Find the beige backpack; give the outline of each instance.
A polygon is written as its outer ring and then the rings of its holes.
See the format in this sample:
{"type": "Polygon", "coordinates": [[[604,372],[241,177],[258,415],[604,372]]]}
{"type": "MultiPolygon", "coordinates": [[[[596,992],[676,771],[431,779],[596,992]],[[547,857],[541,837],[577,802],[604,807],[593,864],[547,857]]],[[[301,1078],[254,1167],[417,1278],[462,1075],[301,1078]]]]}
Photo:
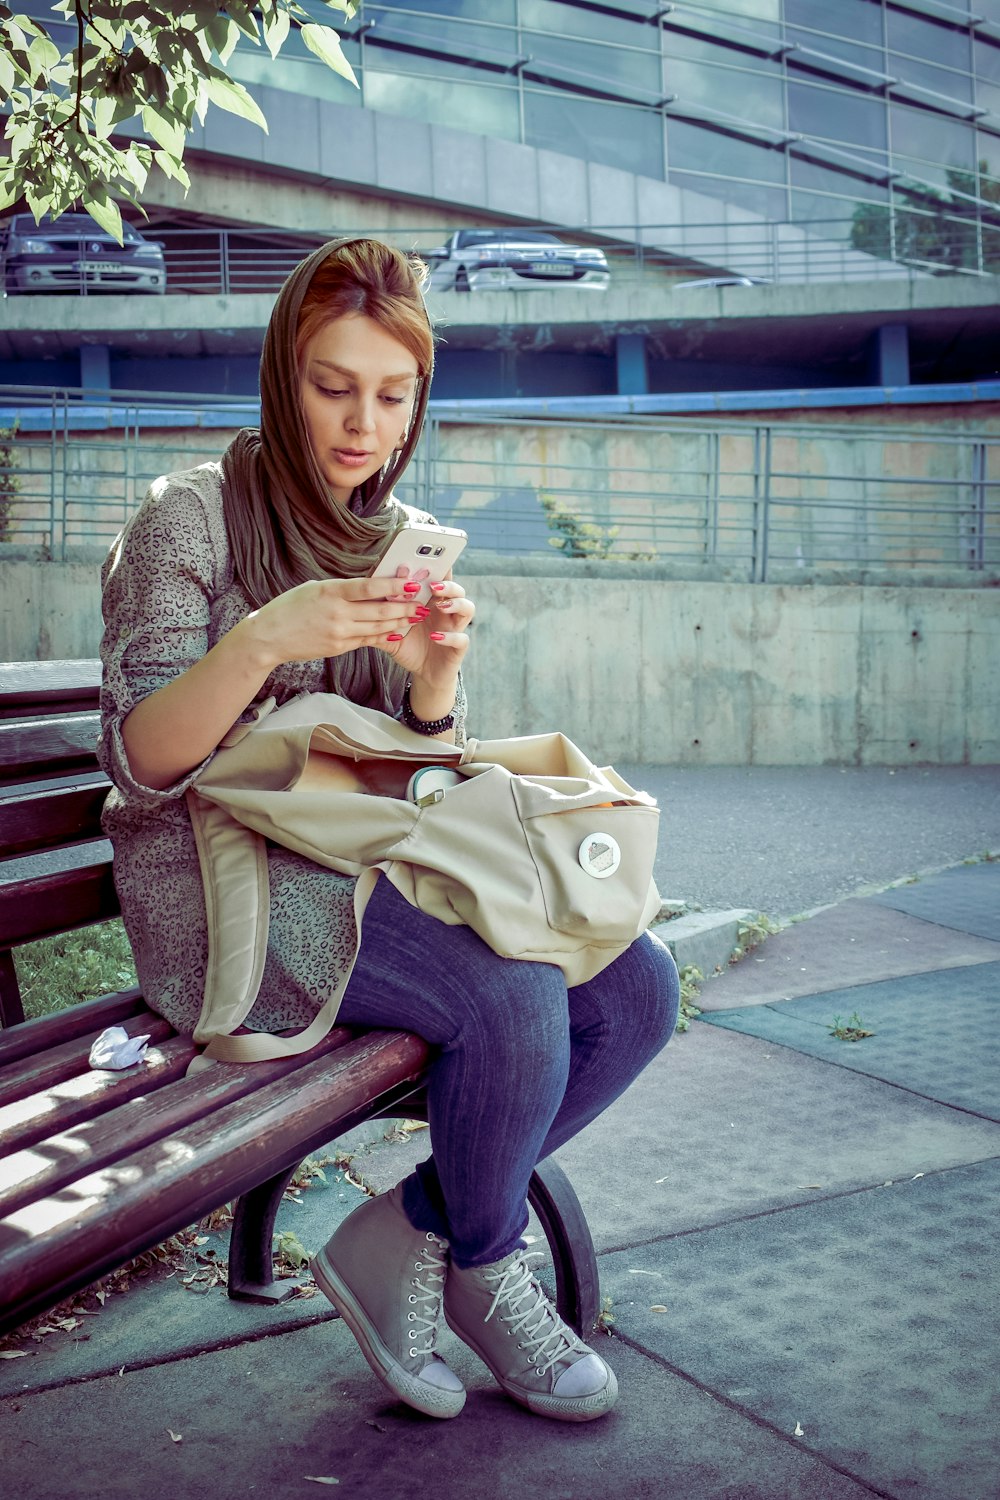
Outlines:
{"type": "Polygon", "coordinates": [[[468,924],[500,955],[558,965],[571,986],[593,977],[616,958],[646,928],[660,906],[652,875],[660,813],[652,799],[628,785],[611,767],[598,768],[561,733],[468,743],[464,748],[420,736],[386,715],[330,694],[304,694],[276,710],[271,699],[262,706],[256,723],[233,730],[187,795],[202,868],[209,928],[209,963],[202,1014],[194,1036],[210,1056],[232,1061],[259,1060],[303,1051],[328,1034],[350,973],[307,1028],[291,1038],[255,1033],[233,1036],[254,1003],[263,973],[268,927],[267,839],[278,842],[333,870],[358,877],[354,902],[359,943],[365,906],[380,872],[415,906],[447,924],[468,924]],[[404,795],[414,769],[430,765],[453,767],[460,783],[418,805],[404,795]]]}

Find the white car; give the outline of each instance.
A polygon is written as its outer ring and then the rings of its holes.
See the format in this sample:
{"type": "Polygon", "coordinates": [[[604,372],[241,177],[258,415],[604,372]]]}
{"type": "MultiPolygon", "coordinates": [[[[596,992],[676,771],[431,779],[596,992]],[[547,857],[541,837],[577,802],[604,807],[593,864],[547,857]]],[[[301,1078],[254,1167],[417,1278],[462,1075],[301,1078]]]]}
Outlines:
{"type": "Polygon", "coordinates": [[[522,290],[534,288],[575,287],[602,290],[608,286],[609,274],[605,253],[597,248],[567,245],[551,234],[541,231],[510,229],[499,230],[477,229],[456,231],[445,245],[422,253],[431,268],[430,282],[431,290],[465,292],[491,290],[522,290]]]}

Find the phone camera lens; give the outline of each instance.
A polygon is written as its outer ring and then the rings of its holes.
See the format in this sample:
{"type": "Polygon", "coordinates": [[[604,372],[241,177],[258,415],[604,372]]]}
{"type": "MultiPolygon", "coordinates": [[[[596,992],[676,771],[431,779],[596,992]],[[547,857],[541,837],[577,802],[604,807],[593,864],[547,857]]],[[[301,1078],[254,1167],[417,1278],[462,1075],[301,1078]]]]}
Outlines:
{"type": "Polygon", "coordinates": [[[426,556],[432,554],[432,548],[428,545],[423,545],[418,547],[417,551],[419,556],[426,556]]]}

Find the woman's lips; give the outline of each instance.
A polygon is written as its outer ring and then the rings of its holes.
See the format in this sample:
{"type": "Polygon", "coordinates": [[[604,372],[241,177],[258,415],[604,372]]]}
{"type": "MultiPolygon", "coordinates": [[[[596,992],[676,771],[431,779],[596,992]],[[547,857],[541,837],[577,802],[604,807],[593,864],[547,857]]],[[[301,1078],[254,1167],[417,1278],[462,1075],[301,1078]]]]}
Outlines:
{"type": "Polygon", "coordinates": [[[334,449],[332,455],[338,464],[349,467],[360,467],[370,460],[371,454],[366,451],[339,449],[334,449]]]}

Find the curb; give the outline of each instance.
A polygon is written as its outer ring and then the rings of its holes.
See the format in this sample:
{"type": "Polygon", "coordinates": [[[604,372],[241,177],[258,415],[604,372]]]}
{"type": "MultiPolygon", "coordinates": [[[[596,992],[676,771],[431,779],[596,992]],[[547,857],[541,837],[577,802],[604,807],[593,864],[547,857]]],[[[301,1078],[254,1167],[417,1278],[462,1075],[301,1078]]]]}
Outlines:
{"type": "Polygon", "coordinates": [[[659,916],[652,924],[658,936],[671,951],[679,971],[694,966],[706,980],[726,968],[738,946],[740,925],[758,915],[754,909],[734,909],[707,911],[690,911],[680,901],[663,901],[659,916]]]}

